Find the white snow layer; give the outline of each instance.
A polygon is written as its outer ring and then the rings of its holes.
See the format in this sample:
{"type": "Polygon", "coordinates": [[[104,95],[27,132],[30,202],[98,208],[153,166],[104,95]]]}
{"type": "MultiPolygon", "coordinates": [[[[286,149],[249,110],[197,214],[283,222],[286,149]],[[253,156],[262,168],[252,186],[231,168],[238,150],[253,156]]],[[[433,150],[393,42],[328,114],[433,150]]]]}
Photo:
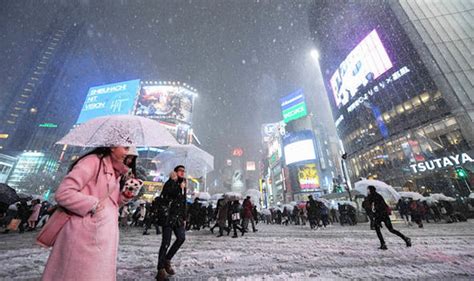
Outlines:
{"type": "MultiPolygon", "coordinates": [[[[404,279],[457,279],[474,280],[474,222],[447,224],[425,224],[425,229],[409,228],[402,223],[394,224],[395,228],[412,238],[413,248],[406,248],[402,240],[382,228],[389,250],[383,251],[378,249],[379,244],[375,232],[370,230],[367,224],[360,224],[354,227],[334,225],[324,229],[310,231],[309,227],[295,226],[258,225],[259,232],[247,234],[236,239],[228,237],[217,238],[210,234],[209,230],[188,232],[185,244],[172,261],[178,274],[170,280],[292,280],[337,279],[385,279],[389,278],[404,279]]],[[[48,251],[32,244],[36,233],[17,234],[17,233],[0,235],[0,280],[39,280],[48,256],[48,251]]],[[[161,237],[156,235],[142,236],[140,228],[121,233],[118,264],[118,280],[155,280],[157,255],[161,237]]]]}

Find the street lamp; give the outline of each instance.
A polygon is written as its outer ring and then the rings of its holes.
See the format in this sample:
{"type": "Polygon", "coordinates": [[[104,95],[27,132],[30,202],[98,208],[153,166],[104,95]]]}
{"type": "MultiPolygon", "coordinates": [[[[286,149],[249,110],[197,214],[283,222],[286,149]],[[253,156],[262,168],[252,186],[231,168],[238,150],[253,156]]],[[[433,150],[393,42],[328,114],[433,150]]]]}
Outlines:
{"type": "Polygon", "coordinates": [[[319,53],[316,49],[312,49],[310,53],[311,57],[315,60],[318,61],[319,59],[319,53]]]}

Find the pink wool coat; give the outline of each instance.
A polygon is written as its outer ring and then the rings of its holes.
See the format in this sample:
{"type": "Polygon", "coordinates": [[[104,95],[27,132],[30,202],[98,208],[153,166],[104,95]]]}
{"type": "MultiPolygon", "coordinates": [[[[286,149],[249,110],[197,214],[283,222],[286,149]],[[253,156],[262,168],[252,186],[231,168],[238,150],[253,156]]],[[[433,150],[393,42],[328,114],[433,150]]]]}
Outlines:
{"type": "Polygon", "coordinates": [[[49,257],[42,279],[46,281],[67,280],[101,281],[116,280],[116,264],[119,238],[118,219],[118,213],[119,205],[128,201],[121,193],[119,189],[119,182],[120,178],[115,171],[110,157],[104,157],[102,161],[95,155],[90,155],[81,160],[65,178],[60,185],[55,196],[57,203],[77,215],[72,216],[58,235],[49,257]],[[92,216],[91,211],[100,200],[105,198],[101,204],[105,207],[92,216]]]}

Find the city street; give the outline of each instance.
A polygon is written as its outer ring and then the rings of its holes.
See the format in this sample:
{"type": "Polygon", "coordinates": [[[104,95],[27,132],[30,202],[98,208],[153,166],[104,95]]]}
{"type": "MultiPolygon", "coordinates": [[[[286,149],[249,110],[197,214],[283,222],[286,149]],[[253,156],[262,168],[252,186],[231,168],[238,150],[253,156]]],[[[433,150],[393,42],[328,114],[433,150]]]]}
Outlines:
{"type": "MultiPolygon", "coordinates": [[[[259,225],[259,233],[250,233],[235,240],[229,237],[217,238],[210,234],[209,230],[189,232],[183,249],[178,252],[174,263],[178,273],[173,280],[259,280],[341,279],[391,278],[412,279],[446,279],[450,278],[470,280],[474,279],[474,222],[447,224],[426,224],[424,229],[409,228],[399,223],[395,224],[395,228],[411,237],[413,242],[413,248],[406,248],[403,242],[383,229],[389,249],[385,251],[377,249],[379,245],[375,232],[369,230],[367,224],[360,224],[354,227],[331,226],[326,229],[311,231],[309,227],[265,225],[259,225]]],[[[39,279],[48,255],[48,251],[33,245],[34,232],[21,235],[15,233],[0,236],[0,280],[35,280],[39,279]]],[[[161,237],[156,235],[142,236],[140,229],[133,229],[127,232],[122,231],[118,265],[118,280],[153,280],[157,258],[157,253],[161,237]]]]}

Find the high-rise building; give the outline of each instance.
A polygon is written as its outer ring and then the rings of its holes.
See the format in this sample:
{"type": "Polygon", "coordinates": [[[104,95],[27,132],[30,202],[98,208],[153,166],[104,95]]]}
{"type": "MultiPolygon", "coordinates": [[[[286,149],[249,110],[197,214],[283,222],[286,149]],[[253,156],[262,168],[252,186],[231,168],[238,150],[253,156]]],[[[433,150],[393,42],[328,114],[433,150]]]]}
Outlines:
{"type": "Polygon", "coordinates": [[[459,179],[454,171],[456,167],[464,167],[471,177],[474,166],[473,85],[474,75],[471,49],[473,49],[472,12],[474,5],[471,1],[405,1],[344,1],[326,2],[315,1],[309,16],[312,35],[320,53],[320,63],[339,136],[347,153],[348,172],[351,180],[367,177],[376,178],[397,186],[411,186],[419,191],[429,190],[457,194],[468,194],[471,181],[459,179]]]}

